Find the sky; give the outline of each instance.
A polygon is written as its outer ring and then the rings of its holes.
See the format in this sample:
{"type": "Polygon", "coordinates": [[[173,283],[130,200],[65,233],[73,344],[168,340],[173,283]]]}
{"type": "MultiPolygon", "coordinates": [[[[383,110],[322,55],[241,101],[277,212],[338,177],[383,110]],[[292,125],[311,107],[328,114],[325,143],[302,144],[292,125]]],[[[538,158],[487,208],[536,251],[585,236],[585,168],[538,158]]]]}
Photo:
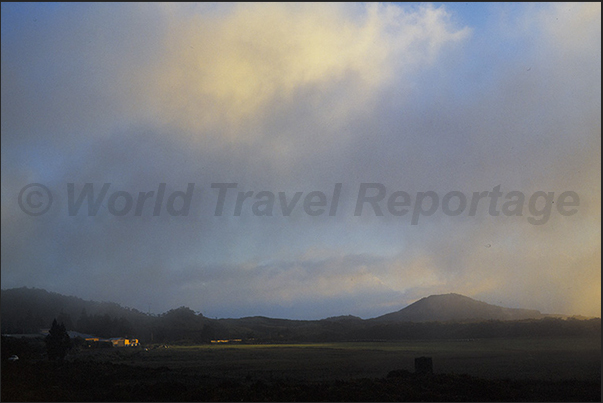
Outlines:
{"type": "Polygon", "coordinates": [[[1,289],[27,286],[98,301],[110,301],[155,314],[184,305],[209,317],[264,316],[297,319],[315,319],[348,314],[369,318],[398,310],[425,296],[455,292],[496,305],[536,309],[544,313],[601,316],[601,4],[548,3],[224,4],[1,4],[1,289]]]}

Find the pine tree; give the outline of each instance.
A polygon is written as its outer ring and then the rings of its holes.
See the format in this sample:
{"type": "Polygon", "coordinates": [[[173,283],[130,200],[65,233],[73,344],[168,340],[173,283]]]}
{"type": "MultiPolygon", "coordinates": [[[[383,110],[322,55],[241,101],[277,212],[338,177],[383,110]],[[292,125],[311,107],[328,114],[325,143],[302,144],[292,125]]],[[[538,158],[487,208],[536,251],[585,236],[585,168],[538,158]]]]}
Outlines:
{"type": "Polygon", "coordinates": [[[71,340],[63,323],[58,324],[57,320],[54,319],[48,335],[45,339],[47,353],[49,360],[57,360],[62,361],[71,347],[71,340]]]}

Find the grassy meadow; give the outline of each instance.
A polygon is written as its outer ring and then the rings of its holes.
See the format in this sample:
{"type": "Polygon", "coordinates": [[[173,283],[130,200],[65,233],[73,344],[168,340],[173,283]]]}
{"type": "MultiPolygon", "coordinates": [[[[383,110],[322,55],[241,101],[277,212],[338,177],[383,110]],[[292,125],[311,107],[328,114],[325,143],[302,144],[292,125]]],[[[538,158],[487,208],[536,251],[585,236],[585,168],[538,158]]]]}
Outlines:
{"type": "Polygon", "coordinates": [[[164,367],[175,370],[224,378],[289,379],[319,381],[359,378],[385,377],[389,371],[400,369],[414,372],[414,357],[433,356],[434,373],[455,373],[493,379],[565,380],[570,379],[590,380],[600,378],[600,368],[601,340],[592,338],[572,338],[568,339],[515,339],[435,340],[413,341],[286,344],[221,344],[152,348],[148,350],[133,348],[83,351],[71,357],[74,361],[89,360],[118,363],[155,368],[164,367]]]}
{"type": "Polygon", "coordinates": [[[41,358],[2,363],[2,401],[601,401],[601,342],[599,338],[575,338],[535,338],[322,343],[292,344],[249,344],[153,345],[129,348],[86,349],[70,352],[65,362],[53,362],[41,358]],[[428,356],[433,358],[434,376],[414,374],[414,357],[428,356]]]}

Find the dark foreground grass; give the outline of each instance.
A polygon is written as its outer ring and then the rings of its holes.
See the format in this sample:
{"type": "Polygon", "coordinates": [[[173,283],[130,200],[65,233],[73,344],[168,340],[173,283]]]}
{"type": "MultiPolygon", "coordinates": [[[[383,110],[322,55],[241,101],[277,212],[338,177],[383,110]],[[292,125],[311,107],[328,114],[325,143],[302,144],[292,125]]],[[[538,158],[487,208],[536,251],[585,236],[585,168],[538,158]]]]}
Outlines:
{"type": "Polygon", "coordinates": [[[502,339],[292,344],[282,345],[223,345],[171,346],[167,348],[121,348],[75,351],[69,354],[65,363],[54,363],[24,356],[18,362],[2,362],[1,401],[601,401],[601,340],[597,338],[552,339],[502,339]],[[435,376],[414,376],[414,357],[432,356],[435,376]]]}
{"type": "Polygon", "coordinates": [[[366,378],[317,382],[279,379],[271,380],[255,379],[251,374],[243,379],[216,377],[207,375],[199,376],[187,370],[172,370],[167,367],[152,368],[105,362],[76,362],[54,363],[44,361],[40,362],[2,363],[2,401],[601,401],[601,382],[570,380],[562,381],[524,380],[499,380],[478,378],[467,375],[439,374],[428,376],[418,376],[404,370],[396,371],[384,378],[366,378]]]}
{"type": "Polygon", "coordinates": [[[497,379],[565,380],[569,379],[588,380],[600,379],[601,361],[601,340],[597,338],[572,338],[567,339],[510,339],[438,340],[383,342],[316,343],[300,344],[253,345],[238,344],[226,345],[177,346],[146,351],[133,349],[115,349],[86,351],[71,357],[72,360],[93,360],[99,362],[121,363],[154,368],[166,366],[174,370],[189,370],[201,375],[241,378],[251,373],[255,378],[266,380],[282,379],[312,381],[328,381],[361,378],[384,378],[390,370],[401,369],[414,371],[414,357],[433,356],[434,373],[464,373],[482,378],[497,379]]]}

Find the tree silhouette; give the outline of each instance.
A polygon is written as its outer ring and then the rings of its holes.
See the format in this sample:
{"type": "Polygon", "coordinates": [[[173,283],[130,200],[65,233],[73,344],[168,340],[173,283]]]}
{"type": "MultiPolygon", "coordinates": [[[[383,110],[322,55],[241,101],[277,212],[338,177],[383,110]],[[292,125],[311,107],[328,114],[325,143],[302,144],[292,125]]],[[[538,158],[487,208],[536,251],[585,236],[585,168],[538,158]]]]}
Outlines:
{"type": "Polygon", "coordinates": [[[57,360],[62,361],[71,347],[71,340],[63,323],[58,324],[56,319],[54,319],[48,335],[45,339],[47,353],[49,360],[57,360]]]}

